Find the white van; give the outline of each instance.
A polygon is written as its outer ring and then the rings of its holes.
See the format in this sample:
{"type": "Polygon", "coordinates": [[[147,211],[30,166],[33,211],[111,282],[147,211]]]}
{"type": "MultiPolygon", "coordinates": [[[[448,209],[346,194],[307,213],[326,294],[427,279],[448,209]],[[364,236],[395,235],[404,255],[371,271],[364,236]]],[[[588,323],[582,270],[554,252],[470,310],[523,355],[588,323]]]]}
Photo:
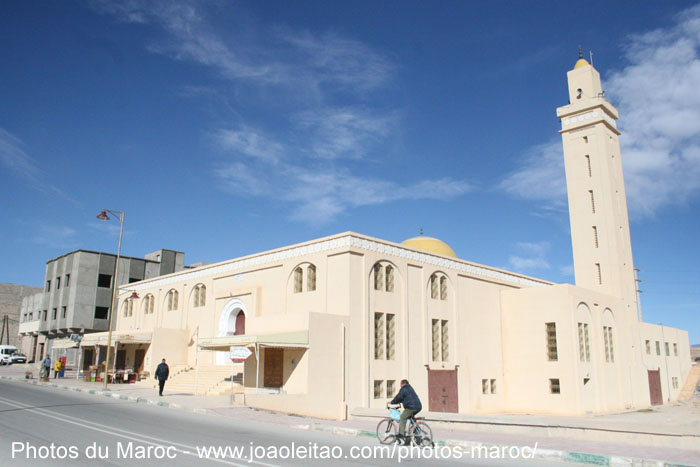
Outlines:
{"type": "Polygon", "coordinates": [[[11,355],[20,350],[15,346],[9,345],[0,345],[0,354],[7,355],[11,355]]]}

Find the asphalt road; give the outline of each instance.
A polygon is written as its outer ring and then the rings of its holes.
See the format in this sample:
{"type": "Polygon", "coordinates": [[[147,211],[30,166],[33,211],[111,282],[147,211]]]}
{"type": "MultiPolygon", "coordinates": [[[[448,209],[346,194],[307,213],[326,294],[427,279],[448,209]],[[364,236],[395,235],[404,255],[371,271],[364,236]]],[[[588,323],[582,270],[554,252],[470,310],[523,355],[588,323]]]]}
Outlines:
{"type": "Polygon", "coordinates": [[[163,465],[170,467],[224,464],[237,466],[376,465],[382,466],[411,465],[455,466],[459,465],[510,466],[527,464],[561,466],[561,463],[519,459],[473,459],[470,454],[446,447],[411,454],[405,450],[382,446],[375,440],[293,429],[268,423],[240,422],[233,418],[194,414],[102,397],[28,385],[20,382],[0,381],[0,465],[4,466],[163,465]],[[209,459],[202,451],[208,449],[209,459]]]}

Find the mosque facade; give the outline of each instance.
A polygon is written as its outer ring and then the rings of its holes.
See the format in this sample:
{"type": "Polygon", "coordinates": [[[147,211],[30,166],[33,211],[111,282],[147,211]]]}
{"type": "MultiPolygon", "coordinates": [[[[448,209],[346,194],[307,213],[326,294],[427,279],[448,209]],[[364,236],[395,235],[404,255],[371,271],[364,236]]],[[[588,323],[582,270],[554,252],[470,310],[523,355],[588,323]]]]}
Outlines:
{"type": "MultiPolygon", "coordinates": [[[[424,409],[432,412],[581,414],[609,412],[670,402],[677,399],[690,368],[690,349],[687,331],[642,322],[639,316],[617,125],[618,112],[604,97],[598,72],[582,58],[568,74],[570,104],[556,110],[561,122],[569,203],[576,285],[555,283],[463,260],[444,242],[424,235],[398,243],[349,232],[130,284],[120,292],[117,323],[112,338],[118,360],[127,367],[138,360],[142,370],[153,372],[163,357],[172,367],[203,374],[231,365],[229,347],[246,348],[252,353],[241,366],[246,406],[338,419],[381,409],[398,391],[400,379],[408,379],[424,401],[424,409]]],[[[87,335],[81,344],[85,349],[106,344],[107,333],[87,335]]]]}

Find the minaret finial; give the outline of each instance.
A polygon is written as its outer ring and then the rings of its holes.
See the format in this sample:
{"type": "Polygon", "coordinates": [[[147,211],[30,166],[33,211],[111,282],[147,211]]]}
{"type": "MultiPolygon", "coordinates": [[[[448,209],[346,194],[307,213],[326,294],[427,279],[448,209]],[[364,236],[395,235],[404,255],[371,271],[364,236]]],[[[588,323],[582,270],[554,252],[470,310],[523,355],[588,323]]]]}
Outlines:
{"type": "Polygon", "coordinates": [[[420,230],[420,236],[423,236],[424,235],[423,231],[423,227],[421,225],[420,230]]]}
{"type": "Polygon", "coordinates": [[[579,45],[579,59],[582,59],[583,58],[583,54],[582,47],[583,46],[579,45]]]}

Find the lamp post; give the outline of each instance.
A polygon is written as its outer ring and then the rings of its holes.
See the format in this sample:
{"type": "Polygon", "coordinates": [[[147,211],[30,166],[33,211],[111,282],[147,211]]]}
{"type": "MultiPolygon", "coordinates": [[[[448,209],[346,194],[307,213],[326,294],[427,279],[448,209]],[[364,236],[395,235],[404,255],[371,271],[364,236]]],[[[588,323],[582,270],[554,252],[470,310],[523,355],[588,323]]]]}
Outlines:
{"type": "Polygon", "coordinates": [[[107,212],[119,216],[120,228],[120,233],[119,237],[118,248],[112,285],[112,296],[109,314],[109,325],[105,368],[104,389],[107,390],[109,367],[111,358],[111,347],[113,324],[113,319],[115,311],[115,302],[117,291],[117,281],[121,247],[124,221],[124,212],[105,209],[96,217],[100,220],[105,221],[110,220],[110,218],[107,214],[107,212]]]}

